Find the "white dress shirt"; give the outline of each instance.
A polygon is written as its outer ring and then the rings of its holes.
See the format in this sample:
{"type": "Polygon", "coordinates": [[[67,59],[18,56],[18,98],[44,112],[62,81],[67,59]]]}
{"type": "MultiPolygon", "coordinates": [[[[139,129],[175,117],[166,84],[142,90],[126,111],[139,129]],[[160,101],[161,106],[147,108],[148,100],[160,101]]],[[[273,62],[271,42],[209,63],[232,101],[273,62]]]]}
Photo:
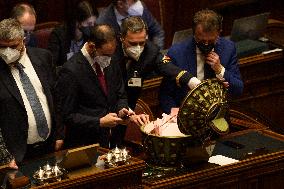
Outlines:
{"type": "MultiPolygon", "coordinates": [[[[48,136],[50,135],[51,127],[51,117],[50,113],[46,96],[44,93],[43,88],[39,79],[27,54],[25,48],[23,55],[18,62],[22,64],[24,67],[24,72],[26,73],[30,80],[35,90],[40,102],[44,112],[47,122],[49,130],[49,132],[48,136]]],[[[28,131],[28,135],[27,144],[32,144],[43,141],[45,140],[39,136],[35,119],[31,106],[24,91],[20,78],[19,71],[16,67],[12,66],[11,67],[11,72],[14,78],[24,103],[28,118],[28,124],[29,126],[28,131]]]]}

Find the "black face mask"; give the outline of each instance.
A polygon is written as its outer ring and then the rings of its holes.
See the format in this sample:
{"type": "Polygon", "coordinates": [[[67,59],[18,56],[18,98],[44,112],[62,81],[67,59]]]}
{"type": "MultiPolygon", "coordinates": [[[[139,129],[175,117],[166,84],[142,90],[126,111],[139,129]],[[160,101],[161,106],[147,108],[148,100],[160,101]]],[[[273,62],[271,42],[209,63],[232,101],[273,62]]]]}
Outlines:
{"type": "Polygon", "coordinates": [[[213,44],[208,44],[208,45],[201,43],[196,43],[197,46],[201,52],[205,55],[209,54],[215,46],[214,42],[213,44]]]}
{"type": "Polygon", "coordinates": [[[79,28],[83,35],[83,37],[84,41],[88,41],[90,39],[91,33],[91,28],[93,27],[89,26],[85,26],[87,27],[81,27],[79,28]]]}

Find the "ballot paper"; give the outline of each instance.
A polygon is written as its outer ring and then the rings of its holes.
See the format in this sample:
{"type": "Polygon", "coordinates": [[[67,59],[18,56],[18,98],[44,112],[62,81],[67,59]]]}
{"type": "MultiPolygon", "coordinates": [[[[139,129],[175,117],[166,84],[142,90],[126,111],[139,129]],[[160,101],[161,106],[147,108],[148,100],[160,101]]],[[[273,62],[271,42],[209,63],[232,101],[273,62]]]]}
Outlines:
{"type": "Polygon", "coordinates": [[[181,133],[179,129],[177,124],[177,120],[178,108],[173,108],[170,115],[163,113],[161,119],[158,118],[157,120],[151,122],[144,127],[144,131],[147,133],[156,134],[154,135],[161,136],[186,136],[182,133],[181,133]]]}
{"type": "Polygon", "coordinates": [[[216,155],[211,157],[210,157],[208,161],[210,163],[212,163],[217,164],[222,166],[223,165],[227,165],[233,163],[239,162],[240,161],[232,158],[231,158],[221,155],[216,155]]]}

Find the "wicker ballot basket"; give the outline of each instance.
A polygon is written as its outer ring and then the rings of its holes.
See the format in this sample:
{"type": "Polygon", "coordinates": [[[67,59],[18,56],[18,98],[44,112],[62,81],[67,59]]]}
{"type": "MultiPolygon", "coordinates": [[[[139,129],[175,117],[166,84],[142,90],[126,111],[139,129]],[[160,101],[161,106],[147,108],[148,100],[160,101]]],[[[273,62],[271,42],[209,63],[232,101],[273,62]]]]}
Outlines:
{"type": "Polygon", "coordinates": [[[205,150],[202,146],[206,140],[210,140],[210,136],[214,135],[215,133],[220,134],[225,134],[229,131],[227,122],[224,117],[228,111],[227,96],[227,91],[224,86],[223,83],[216,79],[211,80],[205,80],[195,88],[188,93],[183,102],[179,110],[177,120],[179,129],[186,136],[173,136],[167,137],[163,136],[159,136],[152,134],[148,134],[144,131],[144,127],[141,127],[144,150],[148,158],[147,161],[150,165],[161,167],[176,167],[180,166],[183,159],[189,159],[183,156],[188,155],[188,151],[199,154],[198,150],[205,150]],[[195,150],[187,150],[190,148],[195,150]]]}

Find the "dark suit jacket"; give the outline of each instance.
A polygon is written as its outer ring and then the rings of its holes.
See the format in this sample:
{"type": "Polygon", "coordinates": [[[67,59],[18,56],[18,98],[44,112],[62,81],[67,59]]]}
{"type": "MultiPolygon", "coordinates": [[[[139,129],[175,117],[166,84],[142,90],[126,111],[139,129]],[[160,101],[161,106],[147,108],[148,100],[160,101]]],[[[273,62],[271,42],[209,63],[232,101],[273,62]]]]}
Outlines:
{"type": "Polygon", "coordinates": [[[103,146],[107,146],[107,131],[100,126],[99,122],[100,118],[111,112],[117,113],[122,108],[127,107],[127,100],[123,82],[120,69],[118,64],[112,62],[108,67],[104,69],[104,72],[107,84],[108,91],[108,95],[106,96],[101,88],[96,74],[84,55],[80,51],[65,63],[59,73],[59,77],[56,86],[56,92],[60,99],[60,101],[58,109],[61,111],[64,123],[67,127],[74,128],[78,128],[78,132],[72,137],[77,137],[81,144],[93,143],[98,142],[103,146]]]}
{"type": "Polygon", "coordinates": [[[50,50],[52,54],[54,65],[59,66],[63,65],[67,60],[67,53],[69,53],[71,44],[71,38],[70,40],[67,36],[67,29],[65,25],[61,25],[53,29],[53,30],[50,35],[48,42],[48,50],[50,50]]]}
{"type": "MultiPolygon", "coordinates": [[[[147,41],[144,47],[144,49],[138,61],[124,56],[124,52],[123,52],[121,44],[117,48],[116,52],[112,57],[113,62],[118,62],[122,71],[128,97],[128,102],[130,109],[134,109],[141,92],[141,87],[128,87],[127,82],[134,75],[134,71],[138,71],[138,76],[142,78],[142,80],[147,79],[154,77],[158,74],[166,76],[171,80],[175,80],[175,78],[181,70],[179,67],[172,65],[174,64],[169,64],[161,62],[163,56],[160,52],[159,48],[154,44],[150,41],[147,41]],[[130,66],[126,70],[126,62],[130,60],[130,66]]],[[[190,80],[188,77],[186,81],[190,80]]]]}
{"type": "MultiPolygon", "coordinates": [[[[152,41],[162,49],[164,48],[164,40],[165,36],[164,31],[160,25],[157,21],[152,15],[151,13],[143,3],[144,10],[142,16],[142,18],[146,24],[148,28],[148,35],[150,40],[152,41]]],[[[107,24],[111,26],[112,26],[118,36],[120,33],[120,27],[118,23],[117,22],[116,16],[114,11],[114,7],[113,4],[111,4],[104,10],[100,14],[96,22],[99,24],[107,24]]]]}
{"type": "MultiPolygon", "coordinates": [[[[12,75],[9,66],[0,58],[0,126],[2,130],[3,138],[5,142],[9,152],[15,157],[16,161],[22,161],[25,154],[27,145],[28,129],[28,120],[27,115],[22,98],[20,92],[12,75]]],[[[52,59],[51,54],[47,50],[35,48],[27,48],[27,53],[38,76],[42,85],[45,94],[47,98],[49,108],[52,120],[52,128],[50,137],[54,138],[56,133],[56,139],[62,138],[59,133],[55,132],[55,116],[53,100],[53,96],[52,96],[54,84],[54,73],[52,69],[52,59]]]]}
{"type": "MultiPolygon", "coordinates": [[[[234,43],[224,38],[220,37],[217,42],[215,46],[214,51],[219,55],[221,63],[225,68],[224,79],[229,82],[229,94],[234,95],[241,95],[243,90],[243,83],[241,79],[236,52],[236,49],[234,43]]],[[[170,58],[172,63],[181,68],[188,71],[192,76],[197,77],[196,49],[195,41],[192,36],[189,39],[177,44],[172,46],[169,50],[167,54],[170,58]]],[[[175,83],[166,79],[164,79],[161,85],[160,98],[160,103],[162,108],[164,112],[169,113],[172,107],[179,107],[183,99],[187,94],[189,89],[186,85],[181,88],[177,87],[175,83]]],[[[212,78],[216,77],[214,72],[208,64],[204,64],[204,75],[205,79],[212,78]]]]}

